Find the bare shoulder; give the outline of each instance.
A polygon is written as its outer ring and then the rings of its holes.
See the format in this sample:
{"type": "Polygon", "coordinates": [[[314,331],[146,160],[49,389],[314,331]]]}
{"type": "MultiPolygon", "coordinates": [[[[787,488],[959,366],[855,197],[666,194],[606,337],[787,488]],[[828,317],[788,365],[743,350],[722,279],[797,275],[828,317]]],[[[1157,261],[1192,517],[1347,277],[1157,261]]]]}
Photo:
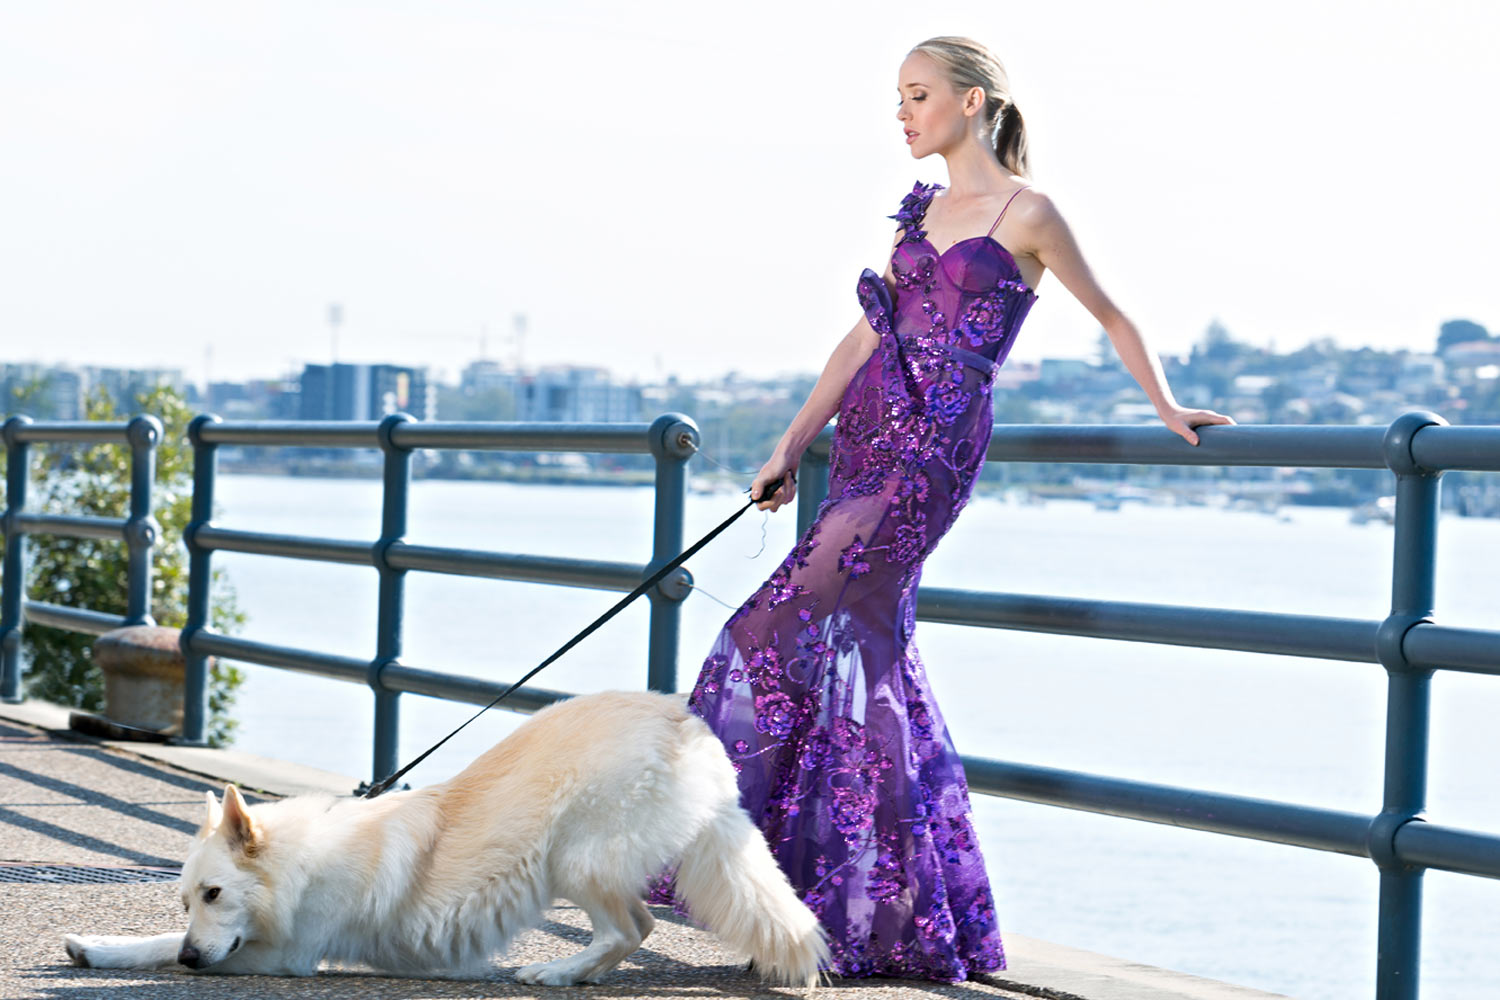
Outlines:
{"type": "Polygon", "coordinates": [[[1013,219],[1015,249],[1017,253],[1035,258],[1048,267],[1047,257],[1059,247],[1071,242],[1068,225],[1059,206],[1049,191],[1033,186],[1021,190],[1015,197],[1006,215],[1007,222],[1013,219]]]}
{"type": "Polygon", "coordinates": [[[1014,216],[1024,229],[1033,230],[1044,228],[1053,223],[1061,220],[1061,212],[1051,194],[1047,191],[1035,185],[1028,185],[1016,193],[1007,213],[1007,218],[1014,216]]]}

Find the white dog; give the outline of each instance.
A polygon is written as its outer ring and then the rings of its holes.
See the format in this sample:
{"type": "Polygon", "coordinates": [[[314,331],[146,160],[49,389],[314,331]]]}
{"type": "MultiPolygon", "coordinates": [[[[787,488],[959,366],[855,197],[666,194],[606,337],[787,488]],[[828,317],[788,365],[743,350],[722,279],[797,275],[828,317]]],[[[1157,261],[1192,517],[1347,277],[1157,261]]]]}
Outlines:
{"type": "Polygon", "coordinates": [[[739,802],[735,774],[720,742],[679,696],[613,692],[575,698],[545,708],[447,783],[367,800],[305,796],[248,807],[235,786],[227,786],[222,807],[210,791],[207,817],[185,862],[180,889],[189,920],[188,931],[145,938],[65,936],[66,950],[76,964],[104,968],[155,968],[179,963],[204,972],[311,976],[323,961],[362,963],[397,975],[483,976],[499,953],[559,896],[580,905],[593,923],[592,942],[575,956],[518,970],[521,981],[552,986],[596,981],[638,948],[655,923],[642,900],[649,878],[676,861],[676,888],[695,916],[772,981],[811,986],[829,959],[823,928],[793,890],[739,802]]]}

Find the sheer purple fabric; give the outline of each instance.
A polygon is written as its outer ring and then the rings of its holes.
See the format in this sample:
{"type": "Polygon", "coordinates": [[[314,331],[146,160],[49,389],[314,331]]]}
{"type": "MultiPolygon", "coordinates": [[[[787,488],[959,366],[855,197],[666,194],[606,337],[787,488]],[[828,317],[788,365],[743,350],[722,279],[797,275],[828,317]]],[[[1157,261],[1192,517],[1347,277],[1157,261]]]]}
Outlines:
{"type": "MultiPolygon", "coordinates": [[[[992,425],[991,382],[1037,295],[1023,283],[1012,256],[990,236],[964,240],[939,255],[920,227],[937,185],[918,184],[895,216],[904,231],[892,257],[895,297],[882,277],[867,269],[858,280],[858,299],[881,342],[849,382],[840,407],[830,458],[830,491],[810,526],[778,568],[727,620],[703,666],[688,704],[722,739],[738,771],[742,804],[759,826],[791,882],[829,931],[835,974],[904,976],[951,982],[1006,967],[992,894],[971,820],[967,783],[913,640],[917,588],[924,562],[966,503],[984,461],[992,425]]],[[[653,887],[652,902],[673,902],[669,874],[653,887]]]]}

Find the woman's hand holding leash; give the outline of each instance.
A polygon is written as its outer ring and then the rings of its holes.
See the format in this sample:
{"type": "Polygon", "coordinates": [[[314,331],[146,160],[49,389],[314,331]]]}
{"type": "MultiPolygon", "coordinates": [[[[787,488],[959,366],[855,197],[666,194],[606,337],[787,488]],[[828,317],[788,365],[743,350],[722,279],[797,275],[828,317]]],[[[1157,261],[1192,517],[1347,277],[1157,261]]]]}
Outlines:
{"type": "Polygon", "coordinates": [[[756,502],[757,509],[775,511],[795,498],[796,490],[795,474],[798,463],[773,454],[773,456],[757,474],[749,491],[752,501],[756,502]],[[776,482],[780,482],[780,490],[775,487],[776,482]]]}

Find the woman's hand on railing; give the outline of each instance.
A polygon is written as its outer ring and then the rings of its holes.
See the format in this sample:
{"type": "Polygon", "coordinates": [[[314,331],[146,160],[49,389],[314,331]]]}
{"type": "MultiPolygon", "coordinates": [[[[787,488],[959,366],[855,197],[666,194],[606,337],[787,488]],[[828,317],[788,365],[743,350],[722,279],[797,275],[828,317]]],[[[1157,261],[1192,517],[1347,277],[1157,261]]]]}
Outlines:
{"type": "Polygon", "coordinates": [[[795,474],[798,462],[776,452],[756,475],[750,490],[752,499],[757,501],[757,509],[775,511],[795,498],[796,490],[795,474]],[[768,498],[765,494],[766,486],[778,478],[782,478],[782,486],[768,498]]]}
{"type": "Polygon", "coordinates": [[[1181,436],[1191,444],[1196,446],[1199,442],[1199,436],[1192,430],[1196,425],[1219,424],[1236,425],[1232,417],[1211,410],[1186,408],[1179,406],[1169,406],[1158,411],[1161,418],[1168,428],[1181,436]]]}

